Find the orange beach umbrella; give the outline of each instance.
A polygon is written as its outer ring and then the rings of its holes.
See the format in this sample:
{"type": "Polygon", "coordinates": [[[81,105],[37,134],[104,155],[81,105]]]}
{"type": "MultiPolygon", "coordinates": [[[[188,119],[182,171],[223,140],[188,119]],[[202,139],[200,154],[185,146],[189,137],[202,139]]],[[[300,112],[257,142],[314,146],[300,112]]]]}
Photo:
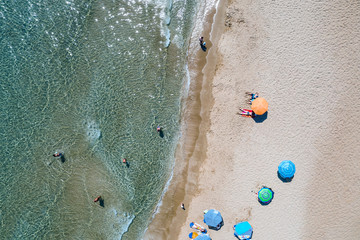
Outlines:
{"type": "Polygon", "coordinates": [[[195,232],[191,232],[189,235],[190,240],[191,239],[195,239],[198,235],[199,234],[195,232]]]}
{"type": "Polygon", "coordinates": [[[267,113],[268,107],[268,103],[264,98],[258,97],[252,101],[251,108],[257,115],[263,115],[266,111],[267,113]]]}

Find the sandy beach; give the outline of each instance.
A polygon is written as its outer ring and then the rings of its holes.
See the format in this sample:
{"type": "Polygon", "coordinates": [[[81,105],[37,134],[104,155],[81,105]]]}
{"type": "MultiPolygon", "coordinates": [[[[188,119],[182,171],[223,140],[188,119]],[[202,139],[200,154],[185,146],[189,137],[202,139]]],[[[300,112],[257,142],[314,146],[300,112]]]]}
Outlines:
{"type": "MultiPolygon", "coordinates": [[[[360,238],[360,204],[356,198],[360,190],[359,134],[360,104],[360,4],[356,1],[303,1],[295,4],[284,0],[270,1],[233,0],[220,2],[218,9],[205,17],[210,25],[205,26],[203,36],[207,39],[208,51],[203,53],[200,49],[188,58],[193,82],[189,89],[193,91],[184,102],[185,109],[183,115],[184,135],[178,147],[173,179],[159,209],[143,239],[187,239],[190,232],[189,223],[193,221],[203,225],[203,210],[208,209],[218,209],[224,218],[224,225],[219,231],[209,230],[209,235],[213,240],[235,239],[232,226],[242,220],[249,221],[254,229],[253,239],[340,239],[355,240],[360,238]],[[269,102],[269,110],[266,116],[254,119],[238,116],[239,108],[250,108],[246,91],[257,92],[269,102]],[[284,160],[293,160],[297,170],[293,180],[285,184],[277,176],[277,165],[284,160]],[[260,205],[255,193],[264,185],[272,188],[275,193],[273,201],[267,206],[260,205]],[[182,201],[185,205],[185,211],[179,207],[182,201]]],[[[197,36],[193,36],[191,50],[198,47],[197,36]]]]}

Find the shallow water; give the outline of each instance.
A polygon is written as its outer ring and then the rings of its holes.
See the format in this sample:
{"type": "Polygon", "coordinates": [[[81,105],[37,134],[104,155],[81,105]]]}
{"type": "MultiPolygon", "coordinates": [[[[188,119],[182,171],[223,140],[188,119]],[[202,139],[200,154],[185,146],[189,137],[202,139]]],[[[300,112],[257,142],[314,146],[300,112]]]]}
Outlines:
{"type": "Polygon", "coordinates": [[[171,172],[175,146],[179,135],[180,101],[186,74],[185,65],[187,45],[196,3],[192,1],[109,1],[63,1],[55,3],[31,0],[22,2],[4,1],[0,3],[1,56],[0,67],[0,134],[1,138],[0,151],[0,207],[1,236],[7,239],[31,239],[35,237],[43,239],[139,239],[144,232],[171,172]],[[102,195],[104,207],[92,201],[97,195],[102,195]],[[64,152],[64,159],[59,159],[51,156],[56,151],[64,152]],[[163,136],[156,132],[156,125],[163,126],[163,136]],[[124,157],[130,162],[128,167],[121,162],[124,157]]]}

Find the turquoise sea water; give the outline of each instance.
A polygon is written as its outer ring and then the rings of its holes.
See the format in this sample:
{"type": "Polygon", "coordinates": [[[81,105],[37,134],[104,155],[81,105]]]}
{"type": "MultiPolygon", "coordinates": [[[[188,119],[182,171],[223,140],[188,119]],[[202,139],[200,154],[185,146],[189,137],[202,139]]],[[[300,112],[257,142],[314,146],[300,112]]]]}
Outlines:
{"type": "Polygon", "coordinates": [[[175,146],[179,136],[180,101],[186,74],[185,64],[187,47],[197,1],[175,0],[117,0],[93,1],[67,0],[57,1],[35,0],[6,0],[0,2],[0,138],[0,237],[4,239],[141,239],[171,173],[175,146]],[[65,153],[63,160],[51,156],[57,150],[65,153]],[[103,197],[103,207],[92,200],[99,195],[103,197]],[[165,132],[162,137],[155,131],[159,123],[165,132]],[[128,158],[129,168],[122,163],[122,158],[128,158]]]}

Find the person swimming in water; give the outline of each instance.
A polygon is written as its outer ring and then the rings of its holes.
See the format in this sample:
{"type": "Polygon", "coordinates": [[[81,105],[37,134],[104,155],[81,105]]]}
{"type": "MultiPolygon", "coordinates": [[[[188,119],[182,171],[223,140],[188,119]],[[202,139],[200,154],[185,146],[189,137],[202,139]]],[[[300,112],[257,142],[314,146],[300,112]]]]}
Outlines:
{"type": "Polygon", "coordinates": [[[101,196],[99,196],[95,198],[94,201],[94,202],[98,202],[101,198],[101,196]]]}
{"type": "Polygon", "coordinates": [[[200,46],[203,48],[207,48],[205,47],[206,43],[204,40],[204,37],[200,37],[199,40],[200,46]]]}
{"type": "Polygon", "coordinates": [[[62,155],[61,151],[60,153],[56,152],[52,155],[55,157],[61,157],[62,155]]]}

